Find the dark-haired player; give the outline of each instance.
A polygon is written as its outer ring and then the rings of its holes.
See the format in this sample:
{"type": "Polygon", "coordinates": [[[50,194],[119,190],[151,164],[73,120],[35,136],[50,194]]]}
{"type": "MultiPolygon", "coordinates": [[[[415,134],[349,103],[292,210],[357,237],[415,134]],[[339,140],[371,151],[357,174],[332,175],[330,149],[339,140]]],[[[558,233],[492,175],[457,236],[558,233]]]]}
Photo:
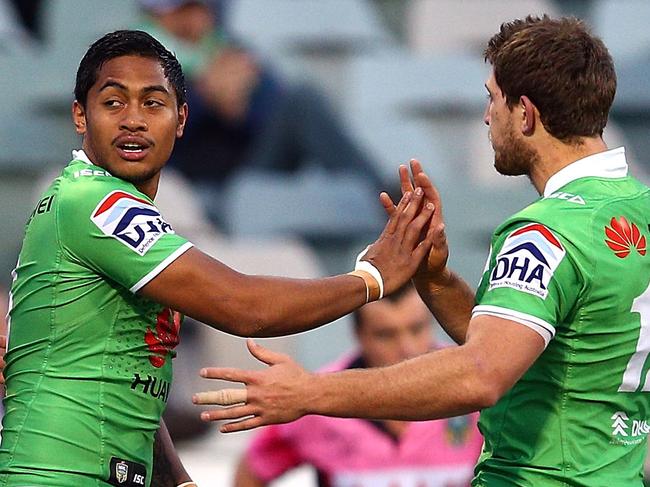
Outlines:
{"type": "MultiPolygon", "coordinates": [[[[202,253],[173,231],[153,203],[162,169],[170,155],[176,138],[181,136],[187,116],[183,76],[178,60],[151,36],[140,31],[116,31],[97,40],[82,58],[77,74],[73,118],[77,132],[83,136],[82,149],[42,195],[29,219],[11,291],[9,339],[5,370],[7,393],[0,457],[0,486],[85,486],[160,487],[185,483],[190,478],[183,472],[173,474],[171,481],[152,480],[152,447],[171,385],[173,348],[177,344],[182,312],[224,331],[245,336],[275,336],[304,330],[326,323],[392,291],[408,280],[430,248],[435,224],[424,240],[419,237],[433,214],[432,204],[422,204],[422,190],[407,194],[377,241],[371,246],[352,274],[316,280],[299,280],[243,275],[202,253]]],[[[171,452],[169,441],[161,441],[160,452],[171,452]]],[[[160,437],[165,440],[166,430],[161,428],[160,437]]]]}

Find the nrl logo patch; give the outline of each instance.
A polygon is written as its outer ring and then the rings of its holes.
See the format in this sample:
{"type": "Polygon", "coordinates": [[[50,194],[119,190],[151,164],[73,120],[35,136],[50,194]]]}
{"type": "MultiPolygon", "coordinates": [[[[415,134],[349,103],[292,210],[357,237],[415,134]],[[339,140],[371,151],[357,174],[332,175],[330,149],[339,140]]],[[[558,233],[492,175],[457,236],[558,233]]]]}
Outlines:
{"type": "Polygon", "coordinates": [[[104,198],[93,211],[90,219],[104,234],[115,238],[132,250],[142,256],[166,233],[174,233],[172,227],[163,220],[157,208],[145,200],[123,191],[113,191],[104,198]]]}
{"type": "Polygon", "coordinates": [[[507,287],[538,296],[544,300],[548,294],[548,285],[555,271],[564,257],[566,252],[559,240],[550,230],[543,225],[534,223],[523,227],[511,233],[506,239],[500,251],[496,257],[496,262],[490,274],[489,290],[502,287],[507,287]]]}

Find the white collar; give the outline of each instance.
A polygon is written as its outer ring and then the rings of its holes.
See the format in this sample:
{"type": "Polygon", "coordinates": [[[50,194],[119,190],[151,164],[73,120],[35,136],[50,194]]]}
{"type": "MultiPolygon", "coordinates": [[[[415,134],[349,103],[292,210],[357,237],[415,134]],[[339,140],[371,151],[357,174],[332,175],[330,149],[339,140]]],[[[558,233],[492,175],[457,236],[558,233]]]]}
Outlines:
{"type": "Polygon", "coordinates": [[[72,153],[73,160],[79,160],[89,165],[94,165],[82,149],[78,149],[80,150],[73,150],[72,153]]]}
{"type": "Polygon", "coordinates": [[[543,196],[547,197],[574,180],[585,177],[620,178],[627,176],[628,171],[628,167],[625,156],[625,150],[623,146],[617,148],[594,154],[578,160],[565,167],[552,176],[547,182],[544,189],[543,196]]]}

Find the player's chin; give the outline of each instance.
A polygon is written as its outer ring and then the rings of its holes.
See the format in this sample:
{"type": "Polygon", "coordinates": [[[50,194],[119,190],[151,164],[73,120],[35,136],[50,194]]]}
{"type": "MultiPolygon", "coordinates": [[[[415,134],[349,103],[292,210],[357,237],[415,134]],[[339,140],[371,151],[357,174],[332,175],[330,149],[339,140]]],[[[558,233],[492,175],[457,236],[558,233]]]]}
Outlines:
{"type": "Polygon", "coordinates": [[[161,168],[157,166],[151,166],[140,163],[130,163],[127,165],[121,165],[112,172],[113,175],[119,178],[134,184],[144,183],[150,180],[160,172],[161,168]]]}

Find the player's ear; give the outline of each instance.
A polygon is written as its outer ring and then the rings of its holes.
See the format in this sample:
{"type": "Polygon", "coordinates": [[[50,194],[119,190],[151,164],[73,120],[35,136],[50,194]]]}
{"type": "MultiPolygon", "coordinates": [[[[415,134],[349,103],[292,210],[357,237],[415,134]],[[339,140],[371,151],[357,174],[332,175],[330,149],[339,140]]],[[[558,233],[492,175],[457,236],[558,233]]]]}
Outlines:
{"type": "Polygon", "coordinates": [[[188,103],[183,103],[178,110],[178,123],[176,131],[176,137],[179,138],[183,135],[185,125],[187,120],[188,114],[188,103]]]}
{"type": "Polygon", "coordinates": [[[537,111],[535,106],[530,99],[526,96],[521,96],[519,105],[521,110],[521,130],[524,136],[529,136],[534,133],[536,121],[537,111]]]}
{"type": "Polygon", "coordinates": [[[72,116],[75,127],[78,134],[83,135],[86,133],[86,119],[85,110],[83,106],[76,99],[72,105],[72,116]]]}

